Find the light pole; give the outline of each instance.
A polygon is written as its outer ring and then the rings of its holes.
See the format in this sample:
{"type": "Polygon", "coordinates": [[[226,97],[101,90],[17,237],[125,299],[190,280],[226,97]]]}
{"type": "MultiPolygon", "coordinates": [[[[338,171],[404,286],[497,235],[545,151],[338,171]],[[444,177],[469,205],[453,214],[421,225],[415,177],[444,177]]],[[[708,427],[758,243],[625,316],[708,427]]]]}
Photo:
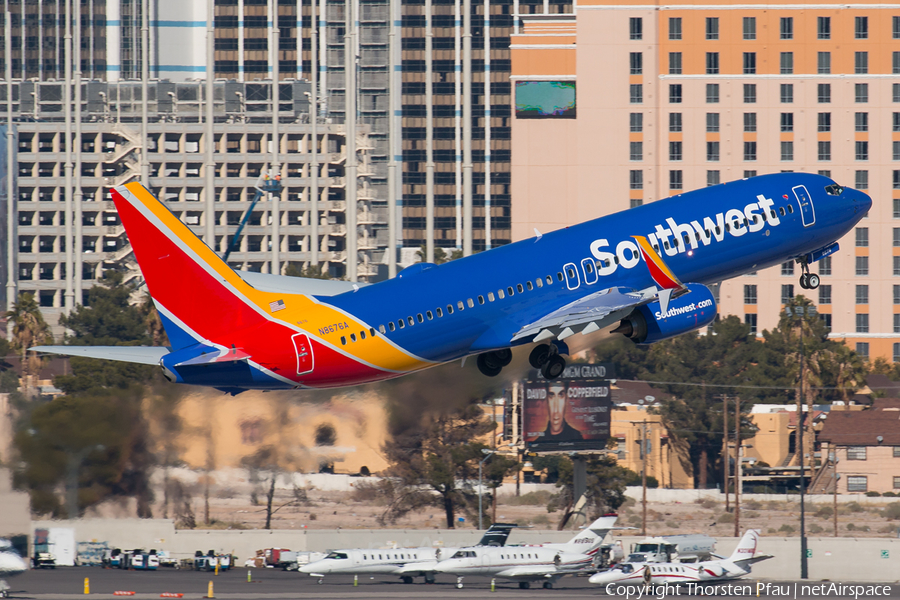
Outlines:
{"type": "Polygon", "coordinates": [[[833,497],[833,510],[834,532],[834,537],[838,537],[838,508],[837,504],[838,490],[838,483],[841,476],[837,471],[837,466],[838,460],[834,451],[831,455],[834,482],[833,497]]]}
{"type": "Polygon", "coordinates": [[[478,494],[479,504],[479,530],[483,530],[483,464],[498,451],[485,448],[481,450],[485,456],[479,463],[479,490],[478,494]]]}

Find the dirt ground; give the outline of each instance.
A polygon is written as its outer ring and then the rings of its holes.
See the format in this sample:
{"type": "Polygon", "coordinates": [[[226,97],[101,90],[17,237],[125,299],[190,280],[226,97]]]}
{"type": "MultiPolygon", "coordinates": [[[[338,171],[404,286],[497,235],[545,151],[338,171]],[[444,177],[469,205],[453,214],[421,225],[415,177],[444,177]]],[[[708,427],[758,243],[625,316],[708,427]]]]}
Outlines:
{"type": "MultiPolygon", "coordinates": [[[[273,529],[375,529],[384,527],[377,521],[386,508],[380,499],[363,498],[353,492],[305,491],[305,498],[298,502],[290,491],[278,490],[273,501],[274,512],[272,523],[273,529]]],[[[724,502],[704,501],[687,503],[647,503],[647,534],[652,535],[704,533],[714,537],[734,536],[733,502],[726,513],[724,502]]],[[[192,505],[198,528],[233,529],[263,528],[266,515],[265,494],[258,494],[256,506],[248,496],[219,491],[211,494],[209,504],[210,524],[204,524],[204,500],[194,495],[192,505]]],[[[842,537],[897,537],[900,529],[900,501],[886,498],[882,504],[872,505],[851,502],[838,505],[838,534],[842,537]]],[[[740,529],[759,528],[764,536],[790,537],[799,535],[800,508],[798,499],[790,501],[743,501],[740,515],[740,529]]],[[[498,498],[497,521],[518,523],[542,529],[555,529],[560,516],[558,512],[548,513],[547,505],[552,493],[540,491],[519,496],[502,495],[498,498]]],[[[830,537],[835,533],[831,497],[815,497],[806,502],[806,530],[810,537],[830,537]]],[[[407,516],[388,526],[398,528],[446,528],[443,510],[429,508],[407,516]]],[[[640,534],[642,506],[630,498],[619,511],[620,524],[637,527],[630,535],[640,534]]],[[[457,524],[457,528],[473,528],[478,525],[476,517],[457,524]]],[[[491,515],[490,500],[485,498],[485,515],[491,515]]],[[[159,516],[162,512],[159,506],[154,513],[159,516]]]]}

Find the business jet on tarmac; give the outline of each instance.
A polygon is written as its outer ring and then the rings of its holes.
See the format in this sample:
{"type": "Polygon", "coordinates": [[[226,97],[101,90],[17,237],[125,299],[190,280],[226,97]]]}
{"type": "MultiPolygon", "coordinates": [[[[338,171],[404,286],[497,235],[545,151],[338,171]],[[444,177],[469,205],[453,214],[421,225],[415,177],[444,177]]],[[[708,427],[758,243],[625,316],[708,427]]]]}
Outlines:
{"type": "Polygon", "coordinates": [[[771,558],[771,555],[756,554],[760,531],[751,529],[746,531],[732,555],[727,558],[719,556],[717,560],[712,560],[693,563],[619,563],[612,568],[592,575],[588,581],[597,584],[647,584],[658,585],[668,584],[725,581],[742,577],[751,572],[751,566],[757,562],[771,558]]]}
{"type": "Polygon", "coordinates": [[[12,546],[8,539],[0,539],[0,598],[5,598],[9,596],[10,587],[6,581],[1,578],[16,576],[26,571],[28,567],[26,562],[12,546]]]}
{"type": "MultiPolygon", "coordinates": [[[[594,346],[609,327],[638,343],[649,344],[702,328],[715,320],[716,301],[708,285],[789,261],[799,262],[801,288],[816,289],[820,277],[808,265],[838,250],[837,242],[865,216],[873,202],[864,192],[840,186],[828,177],[802,173],[777,173],[707,187],[441,264],[419,263],[404,270],[398,277],[371,285],[235,271],[183,222],[137,182],[113,188],[111,194],[168,337],[169,347],[40,346],[34,351],[158,365],[170,381],[212,387],[235,394],[247,389],[330,388],[383,380],[474,355],[481,373],[495,377],[512,359],[511,347],[530,346],[530,363],[548,379],[560,377],[567,363],[564,357],[594,346]]],[[[602,181],[598,180],[594,197],[603,201],[602,181]]]]}
{"type": "Polygon", "coordinates": [[[437,572],[457,575],[457,587],[461,588],[464,575],[479,575],[518,581],[520,589],[528,589],[533,581],[543,581],[543,587],[549,590],[560,577],[582,571],[592,566],[593,560],[608,532],[614,528],[617,515],[604,515],[565,543],[551,543],[540,545],[475,548],[462,548],[446,560],[441,561],[437,566],[437,572]]]}
{"type": "MultiPolygon", "coordinates": [[[[320,584],[326,574],[381,575],[398,575],[404,583],[412,583],[414,577],[424,577],[425,583],[434,583],[436,566],[441,559],[455,554],[459,548],[414,547],[410,548],[378,549],[349,549],[332,551],[322,559],[301,566],[298,571],[319,578],[320,584]]],[[[503,547],[511,530],[517,526],[513,524],[494,523],[484,534],[479,543],[479,547],[503,547]]]]}

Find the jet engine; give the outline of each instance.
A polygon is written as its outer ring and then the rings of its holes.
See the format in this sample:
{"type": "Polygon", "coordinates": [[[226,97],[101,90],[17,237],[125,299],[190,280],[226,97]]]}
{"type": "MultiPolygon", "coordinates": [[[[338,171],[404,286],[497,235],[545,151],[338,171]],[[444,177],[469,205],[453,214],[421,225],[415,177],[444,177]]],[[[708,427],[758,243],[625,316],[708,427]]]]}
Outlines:
{"type": "Polygon", "coordinates": [[[714,580],[720,578],[726,574],[726,569],[719,564],[713,564],[707,563],[699,566],[698,575],[701,580],[714,580]]]}
{"type": "Polygon", "coordinates": [[[650,344],[670,338],[704,327],[713,321],[717,312],[716,302],[710,289],[704,285],[696,283],[687,283],[687,292],[670,300],[666,314],[662,314],[662,307],[658,301],[641,306],[623,319],[613,333],[621,333],[638,344],[650,344]]]}

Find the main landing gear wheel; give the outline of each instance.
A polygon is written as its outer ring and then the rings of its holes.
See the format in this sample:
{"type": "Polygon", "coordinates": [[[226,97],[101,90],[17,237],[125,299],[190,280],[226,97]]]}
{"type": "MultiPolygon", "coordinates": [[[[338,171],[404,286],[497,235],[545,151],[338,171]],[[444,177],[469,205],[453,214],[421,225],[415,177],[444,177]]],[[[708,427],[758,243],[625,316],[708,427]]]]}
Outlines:
{"type": "Polygon", "coordinates": [[[543,584],[543,588],[546,589],[552,589],[553,587],[553,583],[550,581],[545,581],[543,584]]]}
{"type": "Polygon", "coordinates": [[[547,344],[540,344],[531,351],[529,358],[529,362],[532,367],[536,369],[541,369],[543,365],[547,362],[551,354],[551,347],[547,344]]]}
{"type": "Polygon", "coordinates": [[[519,582],[519,589],[530,589],[530,582],[524,581],[523,582],[519,582]]]}
{"type": "Polygon", "coordinates": [[[541,373],[544,378],[548,380],[553,380],[559,377],[566,367],[566,360],[557,354],[554,355],[550,356],[546,363],[541,368],[541,373]]]}
{"type": "Polygon", "coordinates": [[[497,365],[488,359],[487,353],[478,355],[476,363],[479,370],[483,375],[490,377],[496,377],[502,370],[502,366],[497,365]]]}
{"type": "Polygon", "coordinates": [[[801,268],[800,285],[802,289],[817,289],[820,284],[820,279],[819,275],[809,272],[808,262],[804,259],[800,261],[801,268]]]}

